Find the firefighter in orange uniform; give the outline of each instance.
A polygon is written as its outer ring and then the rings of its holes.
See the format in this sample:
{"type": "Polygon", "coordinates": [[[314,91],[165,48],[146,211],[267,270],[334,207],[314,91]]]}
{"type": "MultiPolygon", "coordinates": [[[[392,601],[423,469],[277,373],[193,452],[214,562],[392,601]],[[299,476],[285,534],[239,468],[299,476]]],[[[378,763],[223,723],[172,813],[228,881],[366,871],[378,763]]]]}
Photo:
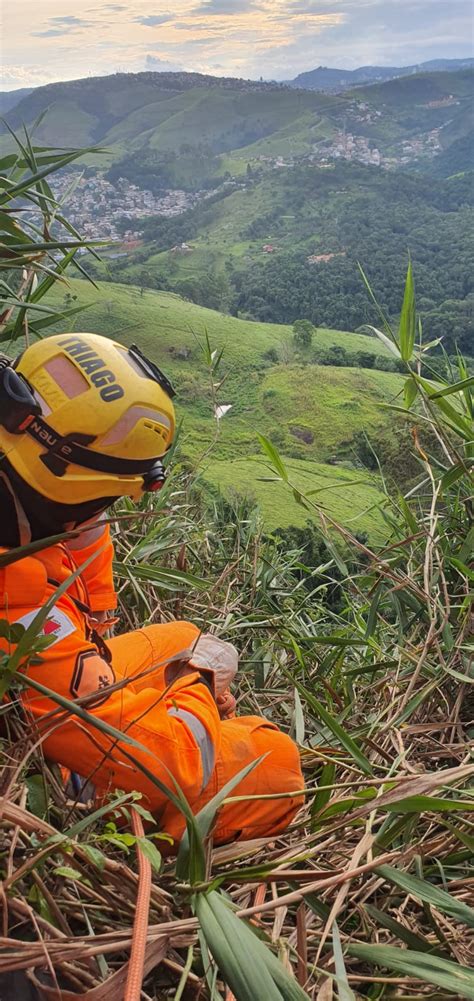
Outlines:
{"type": "Polygon", "coordinates": [[[83,526],[81,534],[72,543],[51,545],[0,570],[0,618],[28,626],[55,591],[79,567],[83,569],[58,600],[41,628],[50,641],[38,662],[25,667],[26,675],[67,699],[79,700],[90,713],[136,740],[144,750],[133,749],[72,715],[58,716],[56,702],[29,686],[22,694],[25,709],[40,731],[46,756],[91,781],[100,796],[115,788],[139,791],[162,828],[179,841],[184,825],[181,815],[135,762],[139,762],[171,790],[175,778],[195,812],[247,764],[264,754],[268,755],[235,789],[235,795],[295,794],[280,798],[258,798],[223,807],[214,830],[216,843],[275,834],[285,829],[302,802],[302,779],[297,748],[277,727],[261,717],[226,718],[233,703],[228,688],[238,669],[236,648],[184,621],[153,625],[105,641],[101,638],[116,605],[112,574],[113,549],[108,528],[101,521],[105,511],[121,495],[139,499],[145,491],[158,489],[165,479],[161,459],[173,440],[175,425],[172,387],[162,372],[135,347],[129,348],[94,334],[54,335],[29,347],[12,365],[5,357],[0,362],[0,546],[6,550],[83,526]]]}

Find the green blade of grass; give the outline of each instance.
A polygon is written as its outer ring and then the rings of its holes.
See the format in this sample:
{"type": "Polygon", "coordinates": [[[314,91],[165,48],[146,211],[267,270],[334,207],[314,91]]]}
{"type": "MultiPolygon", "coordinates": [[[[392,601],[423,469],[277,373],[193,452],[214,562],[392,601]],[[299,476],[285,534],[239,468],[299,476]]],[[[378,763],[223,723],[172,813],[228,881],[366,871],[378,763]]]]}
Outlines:
{"type": "Polygon", "coordinates": [[[372,775],[373,771],[371,763],[363,753],[361,749],[357,743],[341,725],[312,693],[307,690],[298,679],[294,678],[288,670],[282,668],[282,672],[290,679],[300,692],[314,711],[317,717],[321,719],[331,731],[338,741],[351,756],[365,774],[372,775]]]}
{"type": "Polygon", "coordinates": [[[216,890],[205,894],[198,894],[194,900],[194,907],[209,948],[220,969],[222,975],[239,1001],[306,1001],[307,995],[276,958],[268,947],[256,936],[247,923],[237,917],[225,900],[216,890]]]}
{"type": "Polygon", "coordinates": [[[411,261],[409,261],[407,272],[402,308],[400,317],[399,334],[400,351],[402,359],[407,362],[411,359],[415,343],[416,325],[415,296],[413,273],[411,261]]]}
{"type": "Polygon", "coordinates": [[[334,960],[336,975],[336,981],[338,997],[339,1001],[356,1001],[356,998],[349,984],[346,971],[339,932],[336,921],[334,921],[332,933],[334,960]]]}
{"type": "Polygon", "coordinates": [[[474,909],[462,901],[458,900],[448,892],[427,881],[411,875],[388,865],[382,865],[376,871],[382,877],[418,899],[435,907],[460,922],[474,929],[474,909]]]}
{"type": "Polygon", "coordinates": [[[418,951],[427,952],[434,955],[440,955],[439,951],[425,938],[420,935],[416,934],[404,925],[383,911],[370,904],[364,905],[366,911],[378,925],[388,930],[412,949],[418,951]]]}
{"type": "Polygon", "coordinates": [[[440,987],[450,992],[453,997],[460,998],[474,999],[474,972],[466,967],[449,960],[421,952],[401,949],[393,946],[354,944],[347,947],[348,954],[361,959],[365,962],[390,969],[411,977],[440,987]]]}

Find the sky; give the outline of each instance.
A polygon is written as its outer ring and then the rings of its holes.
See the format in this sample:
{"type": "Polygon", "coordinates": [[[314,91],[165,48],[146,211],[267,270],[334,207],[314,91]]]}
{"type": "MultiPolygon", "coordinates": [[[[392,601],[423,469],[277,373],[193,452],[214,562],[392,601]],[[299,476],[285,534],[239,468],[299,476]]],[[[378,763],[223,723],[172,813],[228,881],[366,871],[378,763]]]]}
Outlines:
{"type": "Polygon", "coordinates": [[[2,2],[0,89],[7,90],[94,75],[125,72],[183,70],[230,76],[284,80],[321,65],[351,68],[369,64],[402,66],[435,58],[460,58],[472,55],[473,11],[472,0],[131,0],[127,2],[103,0],[84,0],[18,0],[14,3],[2,2]]]}

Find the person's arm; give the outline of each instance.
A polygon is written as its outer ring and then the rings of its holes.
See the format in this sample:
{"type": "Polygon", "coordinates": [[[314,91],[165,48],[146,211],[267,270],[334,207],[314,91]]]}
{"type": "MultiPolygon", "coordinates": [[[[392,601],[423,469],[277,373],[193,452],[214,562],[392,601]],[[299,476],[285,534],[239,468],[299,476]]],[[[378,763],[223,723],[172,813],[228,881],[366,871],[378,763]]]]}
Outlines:
{"type": "Polygon", "coordinates": [[[93,555],[97,554],[95,559],[81,572],[81,576],[87,587],[91,611],[98,614],[114,611],[118,602],[113,581],[113,571],[112,567],[114,552],[109,525],[105,525],[99,521],[89,527],[85,527],[84,532],[79,536],[67,543],[76,564],[80,566],[93,555]]]}
{"type": "MultiPolygon", "coordinates": [[[[45,634],[53,636],[51,645],[41,653],[41,662],[26,668],[26,676],[71,701],[88,697],[87,710],[99,721],[104,721],[123,733],[122,739],[105,735],[90,722],[79,720],[72,714],[61,721],[48,715],[57,707],[54,700],[27,686],[22,693],[23,706],[35,718],[37,730],[44,738],[43,748],[46,756],[89,779],[103,795],[110,789],[137,790],[146,796],[146,805],[154,811],[163,809],[167,798],[137,766],[138,761],[173,792],[176,782],[190,801],[195,800],[210,780],[220,747],[221,729],[219,714],[212,690],[212,672],[188,669],[184,677],[176,677],[164,691],[148,686],[136,692],[126,685],[115,690],[113,686],[123,678],[120,657],[112,655],[112,662],[108,663],[99,647],[85,638],[81,617],[67,596],[62,596],[52,614],[45,634]]],[[[143,644],[137,631],[137,671],[143,644]]],[[[130,633],[129,646],[135,645],[135,635],[130,633]]],[[[22,621],[21,613],[16,621],[22,621]]]]}

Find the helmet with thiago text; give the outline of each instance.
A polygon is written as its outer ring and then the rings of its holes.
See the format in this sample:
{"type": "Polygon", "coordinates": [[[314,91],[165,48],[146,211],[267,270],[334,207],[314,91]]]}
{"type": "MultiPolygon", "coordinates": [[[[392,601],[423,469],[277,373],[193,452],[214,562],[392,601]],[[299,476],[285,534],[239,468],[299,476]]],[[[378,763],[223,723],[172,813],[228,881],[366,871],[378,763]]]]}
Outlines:
{"type": "Polygon", "coordinates": [[[89,333],[66,334],[49,336],[31,345],[11,364],[4,358],[0,363],[0,438],[1,466],[14,486],[22,485],[22,495],[28,494],[61,510],[60,523],[79,524],[104,510],[122,495],[138,500],[146,491],[160,489],[166,477],[161,459],[172,443],[175,427],[172,386],[161,370],[134,345],[128,348],[106,337],[89,333]]]}

